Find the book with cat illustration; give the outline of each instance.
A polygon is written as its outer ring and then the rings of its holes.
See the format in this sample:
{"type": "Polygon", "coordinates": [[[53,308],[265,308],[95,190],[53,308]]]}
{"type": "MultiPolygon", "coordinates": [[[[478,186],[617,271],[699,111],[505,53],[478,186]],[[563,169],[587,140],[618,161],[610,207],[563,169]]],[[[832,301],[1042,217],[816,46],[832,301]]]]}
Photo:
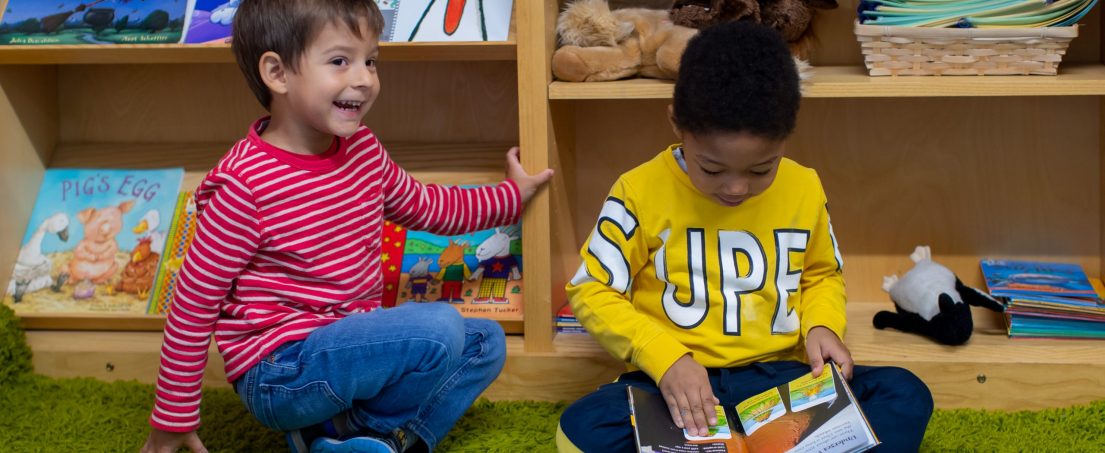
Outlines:
{"type": "Polygon", "coordinates": [[[388,307],[411,302],[446,302],[454,305],[463,315],[505,321],[522,321],[522,273],[521,230],[519,224],[454,236],[440,236],[424,232],[408,230],[399,225],[384,221],[381,261],[384,284],[382,305],[388,307]]]}
{"type": "Polygon", "coordinates": [[[56,0],[52,1],[34,0],[9,0],[0,19],[0,45],[70,45],[93,44],[173,44],[181,41],[190,1],[183,0],[56,0]]]}
{"type": "Polygon", "coordinates": [[[836,365],[830,362],[816,379],[809,373],[792,381],[753,396],[732,407],[716,406],[718,424],[709,428],[709,435],[700,437],[691,435],[674,424],[666,403],[661,395],[635,387],[627,387],[632,422],[639,452],[703,452],[769,452],[830,453],[859,452],[875,447],[879,442],[836,365]]]}
{"type": "Polygon", "coordinates": [[[167,230],[175,208],[184,172],[179,168],[147,170],[123,169],[48,169],[45,173],[3,300],[26,320],[39,316],[145,315],[154,281],[165,247],[167,230]]]}

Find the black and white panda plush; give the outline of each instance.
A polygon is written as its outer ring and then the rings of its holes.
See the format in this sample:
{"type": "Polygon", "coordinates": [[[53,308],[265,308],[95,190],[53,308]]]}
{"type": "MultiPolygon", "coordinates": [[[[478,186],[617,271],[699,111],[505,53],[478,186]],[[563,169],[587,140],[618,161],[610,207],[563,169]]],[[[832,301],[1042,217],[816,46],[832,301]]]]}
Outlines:
{"type": "Polygon", "coordinates": [[[873,322],[876,329],[892,328],[929,337],[938,342],[949,345],[961,345],[969,340],[974,326],[969,305],[984,307],[999,312],[1004,311],[1004,305],[983,292],[965,285],[947,268],[931,260],[931,249],[927,246],[918,246],[910,257],[916,265],[901,278],[896,275],[884,277],[883,289],[888,292],[896,308],[896,312],[882,311],[875,315],[873,322]]]}

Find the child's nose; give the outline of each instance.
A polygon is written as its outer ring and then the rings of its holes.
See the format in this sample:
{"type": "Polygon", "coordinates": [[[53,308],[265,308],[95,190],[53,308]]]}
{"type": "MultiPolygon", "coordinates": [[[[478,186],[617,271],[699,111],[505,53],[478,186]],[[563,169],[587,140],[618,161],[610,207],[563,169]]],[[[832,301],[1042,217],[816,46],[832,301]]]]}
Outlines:
{"type": "Polygon", "coordinates": [[[749,191],[749,182],[744,179],[735,179],[727,182],[724,186],[724,188],[726,195],[739,196],[746,195],[749,191]]]}
{"type": "Polygon", "coordinates": [[[365,66],[353,72],[353,74],[351,83],[354,88],[365,88],[373,85],[375,79],[373,69],[365,66]]]}

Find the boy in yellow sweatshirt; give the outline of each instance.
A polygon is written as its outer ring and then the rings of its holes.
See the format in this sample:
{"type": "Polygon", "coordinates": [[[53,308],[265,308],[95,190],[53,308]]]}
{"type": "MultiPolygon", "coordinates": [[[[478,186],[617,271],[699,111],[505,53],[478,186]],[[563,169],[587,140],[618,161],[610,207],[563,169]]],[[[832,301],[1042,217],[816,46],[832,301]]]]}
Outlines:
{"type": "Polygon", "coordinates": [[[618,178],[603,206],[596,226],[581,251],[583,263],[567,287],[570,303],[581,324],[612,354],[636,369],[572,404],[561,417],[557,443],[561,451],[610,452],[634,451],[625,386],[637,386],[663,395],[675,424],[693,434],[706,434],[707,426],[715,423],[714,404],[730,405],[811,371],[819,376],[827,359],[839,364],[886,451],[917,451],[934,405],[929,390],[915,375],[901,368],[856,366],[842,340],[846,328],[843,264],[829,218],[826,196],[816,172],[784,157],[784,141],[794,128],[800,99],[798,74],[784,40],[771,29],[749,23],[729,23],[703,30],[686,48],[668,114],[679,143],[618,178]]]}

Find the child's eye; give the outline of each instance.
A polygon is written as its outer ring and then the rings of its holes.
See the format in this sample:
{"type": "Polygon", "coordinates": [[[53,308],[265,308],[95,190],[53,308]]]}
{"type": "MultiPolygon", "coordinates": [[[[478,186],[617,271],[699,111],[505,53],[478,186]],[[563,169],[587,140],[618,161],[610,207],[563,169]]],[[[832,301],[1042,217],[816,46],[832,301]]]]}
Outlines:
{"type": "Polygon", "coordinates": [[[763,171],[751,171],[750,173],[753,175],[760,176],[764,176],[770,173],[770,170],[767,170],[763,171]]]}
{"type": "Polygon", "coordinates": [[[330,61],[330,64],[337,66],[343,66],[347,64],[347,60],[344,58],[335,58],[330,61]]]}
{"type": "Polygon", "coordinates": [[[377,60],[375,59],[370,59],[365,61],[365,63],[367,67],[376,67],[377,65],[377,60]]]}
{"type": "Polygon", "coordinates": [[[713,175],[717,175],[722,173],[722,171],[711,171],[706,169],[702,167],[699,168],[705,173],[705,174],[713,176],[713,175]]]}

